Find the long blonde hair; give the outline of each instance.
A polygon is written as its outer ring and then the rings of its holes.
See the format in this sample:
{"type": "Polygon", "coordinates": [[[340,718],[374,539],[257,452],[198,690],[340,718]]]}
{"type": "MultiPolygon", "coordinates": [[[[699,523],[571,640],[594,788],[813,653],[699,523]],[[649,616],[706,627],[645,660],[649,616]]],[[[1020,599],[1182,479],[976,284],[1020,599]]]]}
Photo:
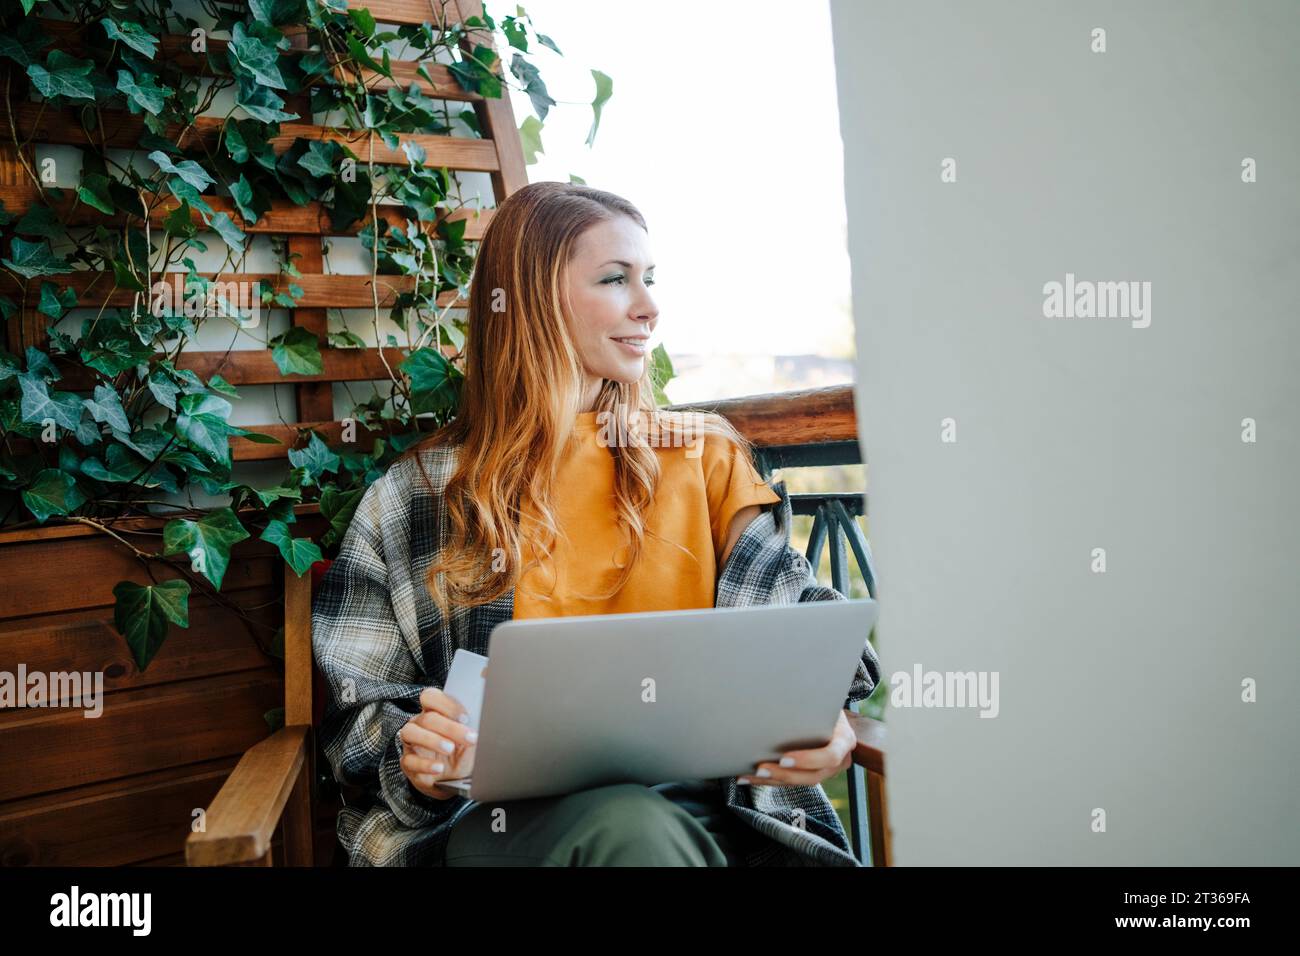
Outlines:
{"type": "MultiPolygon", "coordinates": [[[[520,189],[501,202],[481,241],[469,289],[464,385],[455,418],[403,454],[416,457],[422,471],[421,449],[449,444],[460,446],[457,463],[443,493],[447,533],[425,583],[444,615],[450,605],[470,606],[491,602],[513,587],[539,560],[522,567],[521,503],[527,501],[543,534],[542,549],[548,555],[558,535],[553,505],[553,485],[581,407],[583,367],[565,315],[570,314],[562,275],[581,234],[591,226],[622,214],[645,230],[645,220],[633,205],[615,194],[579,184],[537,181],[520,189]],[[494,570],[493,555],[505,555],[505,568],[494,570]]],[[[599,421],[641,415],[647,433],[664,435],[659,444],[719,438],[752,453],[751,444],[720,415],[663,411],[655,406],[649,361],[640,380],[629,384],[604,379],[595,404],[599,421]]],[[[642,551],[647,515],[654,501],[661,471],[656,453],[639,430],[609,448],[614,459],[615,511],[628,536],[628,559],[610,595],[622,589],[642,551]]]]}

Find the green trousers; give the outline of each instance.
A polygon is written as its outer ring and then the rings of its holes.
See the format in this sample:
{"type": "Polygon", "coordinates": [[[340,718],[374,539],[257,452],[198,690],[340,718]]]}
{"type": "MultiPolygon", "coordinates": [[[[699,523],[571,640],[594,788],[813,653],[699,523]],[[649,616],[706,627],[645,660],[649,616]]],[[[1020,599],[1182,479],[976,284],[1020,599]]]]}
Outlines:
{"type": "Polygon", "coordinates": [[[600,786],[561,796],[480,804],[470,809],[455,825],[447,842],[445,861],[447,866],[744,866],[744,851],[759,834],[725,811],[717,781],[684,781],[650,786],[628,783],[600,786]]]}

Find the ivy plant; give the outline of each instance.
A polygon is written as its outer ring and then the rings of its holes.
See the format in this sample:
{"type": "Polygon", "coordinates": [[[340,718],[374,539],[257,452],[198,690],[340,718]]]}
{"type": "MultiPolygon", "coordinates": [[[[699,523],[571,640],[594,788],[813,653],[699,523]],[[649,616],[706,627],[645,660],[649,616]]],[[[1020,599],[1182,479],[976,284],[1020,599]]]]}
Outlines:
{"type": "MultiPolygon", "coordinates": [[[[114,620],[141,670],[147,667],[173,626],[188,627],[190,596],[202,590],[247,620],[263,649],[273,654],[283,640],[220,593],[236,545],[253,537],[269,543],[300,576],[339,542],[366,487],[407,447],[454,414],[462,380],[463,321],[437,305],[441,294],[467,293],[475,252],[461,221],[445,215],[467,206],[449,169],[426,165],[424,150],[401,134],[450,133],[455,119],[479,136],[476,114],[394,81],[394,61],[413,61],[432,86],[429,63],[440,62],[463,89],[493,99],[513,85],[527,94],[534,111],[520,130],[526,146],[534,142],[553,101],[531,56],[542,47],[561,53],[521,7],[498,21],[486,13],[463,22],[382,28],[371,13],[336,0],[203,0],[204,23],[149,0],[0,0],[0,81],[4,88],[3,135],[38,197],[24,209],[0,209],[0,315],[7,327],[26,313],[45,317],[46,336],[14,353],[0,348],[0,525],[11,528],[59,522],[79,523],[111,537],[140,561],[143,576],[116,584],[114,620]],[[229,440],[279,441],[230,423],[239,391],[219,375],[201,376],[182,360],[202,327],[221,322],[235,335],[256,335],[242,311],[200,274],[193,257],[217,242],[223,278],[238,272],[249,244],[247,229],[283,202],[318,205],[336,233],[355,228],[371,260],[371,288],[405,277],[389,314],[406,338],[382,341],[391,385],[352,400],[357,428],[386,431],[367,452],[331,447],[314,431],[288,451],[283,473],[256,487],[236,474],[229,440]],[[36,164],[15,111],[34,100],[42,121],[78,130],[82,164],[76,189],[54,186],[36,164]],[[296,138],[284,149],[274,146],[289,122],[312,122],[307,112],[333,118],[334,139],[296,138]],[[316,504],[326,527],[319,539],[294,533],[296,506],[316,504]],[[406,163],[381,167],[372,160],[376,143],[404,151],[406,163]],[[161,538],[135,533],[131,518],[163,515],[161,538]],[[140,133],[124,148],[114,128],[136,122],[140,133]],[[65,318],[74,307],[94,312],[74,330],[65,318]],[[175,281],[176,297],[157,291],[162,276],[175,281]],[[378,215],[381,206],[404,217],[401,227],[378,215]],[[507,68],[487,38],[511,56],[507,68]],[[290,41],[305,29],[308,44],[290,41]]],[[[285,379],[321,373],[322,357],[316,333],[295,327],[262,340],[285,379]]],[[[255,306],[293,308],[303,295],[302,276],[282,236],[273,238],[280,273],[255,306]]],[[[609,78],[596,70],[590,143],[611,90],[609,78]]],[[[366,339],[345,324],[327,337],[334,348],[365,348],[366,339]]],[[[654,364],[660,384],[672,370],[661,352],[654,364]]],[[[376,298],[370,326],[377,337],[381,312],[376,298]]]]}

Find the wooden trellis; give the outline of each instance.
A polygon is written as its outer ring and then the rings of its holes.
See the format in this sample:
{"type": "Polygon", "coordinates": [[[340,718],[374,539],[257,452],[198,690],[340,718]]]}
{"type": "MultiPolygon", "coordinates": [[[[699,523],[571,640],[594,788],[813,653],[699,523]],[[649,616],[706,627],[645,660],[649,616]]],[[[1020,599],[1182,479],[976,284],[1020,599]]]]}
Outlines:
{"type": "MultiPolygon", "coordinates": [[[[296,388],[296,422],[245,426],[279,439],[282,444],[259,444],[237,437],[231,439],[234,460],[281,458],[299,439],[298,428],[315,428],[329,443],[340,441],[342,424],[335,420],[332,383],[383,380],[404,356],[394,348],[332,348],[327,338],[326,308],[373,308],[374,300],[368,276],[323,274],[322,241],[334,235],[356,235],[368,218],[338,232],[317,202],[301,206],[277,199],[255,225],[244,222],[230,198],[205,195],[215,213],[226,212],[248,235],[271,234],[285,237],[301,277],[291,280],[305,292],[290,311],[292,323],[318,335],[323,371],[314,375],[282,375],[269,350],[183,351],[177,364],[207,378],[217,373],[234,386],[290,384],[296,388]]],[[[398,133],[399,148],[393,149],[376,137],[372,150],[375,164],[406,166],[409,160],[399,143],[409,141],[424,149],[426,166],[489,173],[496,204],[529,181],[507,89],[498,100],[465,91],[443,64],[424,63],[433,85],[418,72],[419,62],[392,61],[393,80],[374,74],[375,89],[415,84],[430,98],[470,103],[483,138],[398,133]]],[[[57,110],[11,97],[14,128],[34,169],[35,145],[87,145],[88,139],[73,110],[57,110]]],[[[348,7],[368,9],[379,24],[437,24],[439,7],[447,23],[457,23],[483,12],[480,0],[349,0],[348,7]]],[[[29,282],[26,296],[10,281],[2,291],[19,303],[20,311],[9,321],[8,350],[20,356],[28,345],[45,346],[50,319],[36,309],[38,282],[29,282]]],[[[7,211],[20,216],[41,198],[22,164],[10,135],[0,147],[0,196],[7,211]]],[[[115,288],[112,274],[83,271],[57,276],[56,283],[76,291],[78,307],[130,306],[134,292],[115,288]]],[[[102,110],[94,146],[132,149],[145,129],[141,118],[124,111],[102,110]]],[[[346,142],[357,152],[356,131],[298,121],[281,123],[280,135],[268,141],[278,155],[299,139],[346,142]]],[[[204,69],[204,63],[190,51],[190,36],[162,37],[162,49],[184,68],[204,69]]],[[[202,141],[216,142],[224,120],[201,116],[178,144],[187,150],[202,141]]],[[[56,38],[55,47],[77,57],[85,51],[71,24],[44,20],[41,25],[56,38]]],[[[214,281],[258,282],[275,292],[286,291],[289,276],[245,273],[203,274],[214,281]]],[[[75,224],[123,224],[124,214],[110,217],[84,205],[56,210],[75,224]]],[[[493,210],[446,212],[445,219],[466,219],[465,240],[480,240],[493,210]]],[[[397,295],[414,287],[414,276],[383,276],[378,295],[380,308],[390,307],[397,295]]],[[[379,216],[397,227],[416,214],[396,205],[380,205],[379,216]]],[[[13,64],[5,60],[0,83],[15,92],[26,83],[13,64]]],[[[180,203],[170,195],[154,207],[150,220],[158,226],[180,203]]],[[[478,29],[461,43],[469,51],[478,43],[495,46],[488,31],[478,29]]],[[[306,90],[287,106],[304,117],[312,117],[306,90]]],[[[305,30],[290,37],[296,49],[306,49],[310,40],[305,30]]],[[[439,295],[440,308],[462,301],[452,292],[439,295]]],[[[61,388],[89,388],[91,383],[68,378],[61,388]]],[[[64,189],[64,204],[76,205],[75,189],[64,189]]],[[[209,40],[209,50],[224,47],[224,41],[209,40]]],[[[182,131],[177,127],[166,134],[175,141],[182,131]]],[[[205,229],[196,210],[192,222],[205,229]]]]}

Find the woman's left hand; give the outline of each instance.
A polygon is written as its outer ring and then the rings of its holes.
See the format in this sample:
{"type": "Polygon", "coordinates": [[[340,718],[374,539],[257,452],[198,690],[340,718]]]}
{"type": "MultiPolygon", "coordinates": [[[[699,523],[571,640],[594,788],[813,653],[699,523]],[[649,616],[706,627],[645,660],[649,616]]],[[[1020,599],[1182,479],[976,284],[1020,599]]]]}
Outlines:
{"type": "Polygon", "coordinates": [[[825,746],[815,749],[787,751],[778,762],[762,762],[756,765],[756,772],[737,779],[738,784],[753,784],[767,786],[812,786],[847,769],[851,764],[851,757],[856,744],[856,736],[848,721],[845,711],[841,710],[831,739],[825,746]]]}

